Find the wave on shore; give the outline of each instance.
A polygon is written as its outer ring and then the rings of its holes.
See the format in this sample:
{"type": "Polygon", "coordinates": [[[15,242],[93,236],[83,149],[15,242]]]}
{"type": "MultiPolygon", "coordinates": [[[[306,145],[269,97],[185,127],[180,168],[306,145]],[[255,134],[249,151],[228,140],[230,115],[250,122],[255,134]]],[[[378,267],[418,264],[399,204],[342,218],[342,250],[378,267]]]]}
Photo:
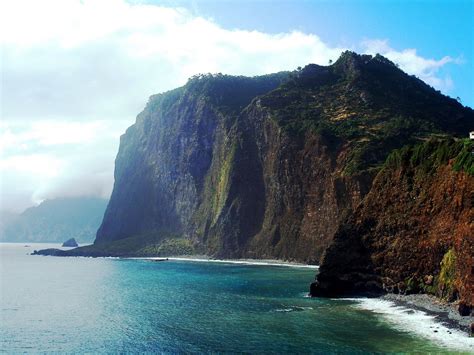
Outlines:
{"type": "Polygon", "coordinates": [[[474,352],[474,338],[470,337],[467,333],[457,329],[453,329],[444,325],[440,319],[434,315],[430,315],[423,311],[407,308],[409,307],[400,306],[391,301],[374,298],[344,298],[344,300],[348,300],[356,302],[355,307],[361,309],[368,310],[381,315],[387,321],[392,324],[394,328],[404,332],[408,331],[428,339],[442,346],[459,351],[474,352]]]}

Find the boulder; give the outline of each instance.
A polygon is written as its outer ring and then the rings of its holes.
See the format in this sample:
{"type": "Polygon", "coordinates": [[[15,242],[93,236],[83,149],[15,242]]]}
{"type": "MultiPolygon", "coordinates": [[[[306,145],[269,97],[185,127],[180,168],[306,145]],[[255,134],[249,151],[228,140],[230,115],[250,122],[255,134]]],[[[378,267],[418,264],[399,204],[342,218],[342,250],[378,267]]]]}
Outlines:
{"type": "Polygon", "coordinates": [[[458,311],[461,316],[469,316],[471,313],[471,307],[465,303],[464,302],[460,302],[458,306],[458,311]]]}

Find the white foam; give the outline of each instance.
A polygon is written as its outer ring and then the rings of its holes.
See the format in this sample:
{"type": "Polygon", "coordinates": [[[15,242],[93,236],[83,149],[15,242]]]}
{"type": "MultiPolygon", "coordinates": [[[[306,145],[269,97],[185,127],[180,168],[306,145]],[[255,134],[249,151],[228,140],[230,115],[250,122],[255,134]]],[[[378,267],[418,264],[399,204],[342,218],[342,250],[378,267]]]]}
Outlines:
{"type": "Polygon", "coordinates": [[[215,259],[196,258],[174,257],[170,257],[166,258],[162,257],[148,257],[144,258],[135,258],[133,259],[154,260],[161,260],[165,259],[179,261],[205,262],[221,263],[234,264],[251,265],[270,266],[278,266],[287,267],[304,268],[317,269],[320,267],[316,265],[312,265],[293,263],[279,262],[275,261],[255,260],[245,260],[247,259],[239,260],[215,259]]]}
{"type": "Polygon", "coordinates": [[[299,310],[313,310],[313,307],[305,306],[295,306],[293,307],[299,310]]]}
{"type": "Polygon", "coordinates": [[[312,307],[296,306],[291,306],[288,308],[283,308],[275,309],[275,312],[286,312],[301,311],[310,310],[314,309],[312,307]]]}
{"type": "Polygon", "coordinates": [[[379,314],[395,328],[399,330],[412,332],[430,340],[441,346],[460,351],[474,352],[474,338],[469,336],[467,333],[457,329],[451,329],[441,323],[437,316],[431,315],[419,310],[415,310],[405,307],[396,305],[394,302],[375,298],[345,298],[344,300],[356,301],[355,307],[371,311],[375,313],[379,314]]]}

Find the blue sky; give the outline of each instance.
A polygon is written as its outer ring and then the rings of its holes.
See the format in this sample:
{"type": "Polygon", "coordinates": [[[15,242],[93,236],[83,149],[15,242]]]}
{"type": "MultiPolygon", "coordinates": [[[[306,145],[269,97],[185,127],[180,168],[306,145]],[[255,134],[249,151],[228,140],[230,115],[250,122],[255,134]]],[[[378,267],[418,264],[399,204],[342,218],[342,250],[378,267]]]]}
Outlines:
{"type": "Polygon", "coordinates": [[[292,30],[316,34],[325,42],[332,45],[352,47],[356,50],[361,50],[357,46],[362,40],[375,38],[387,40],[394,49],[415,48],[422,57],[439,58],[447,55],[460,59],[461,65],[453,65],[440,69],[440,74],[451,76],[454,85],[447,93],[453,97],[459,96],[464,104],[474,108],[474,1],[470,0],[397,0],[366,0],[280,1],[164,1],[154,0],[147,3],[180,6],[186,8],[196,14],[213,20],[225,28],[253,30],[270,33],[288,32],[292,30]]]}
{"type": "Polygon", "coordinates": [[[183,85],[189,77],[197,73],[218,72],[237,75],[257,75],[292,69],[311,63],[324,65],[338,58],[341,52],[348,49],[363,53],[385,55],[407,72],[417,76],[447,95],[461,98],[463,104],[474,107],[473,1],[242,1],[93,0],[5,0],[0,2],[1,85],[0,136],[0,209],[20,211],[45,199],[72,196],[109,196],[113,185],[114,160],[118,149],[120,135],[133,123],[151,95],[183,85]]]}

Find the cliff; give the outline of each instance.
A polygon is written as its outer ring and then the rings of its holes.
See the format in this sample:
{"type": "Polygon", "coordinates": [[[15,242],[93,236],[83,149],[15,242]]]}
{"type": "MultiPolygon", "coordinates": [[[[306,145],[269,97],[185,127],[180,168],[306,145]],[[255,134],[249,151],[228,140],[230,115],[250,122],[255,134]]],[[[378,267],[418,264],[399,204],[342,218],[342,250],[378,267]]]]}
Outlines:
{"type": "Polygon", "coordinates": [[[406,74],[384,57],[345,52],[332,66],[309,65],[300,70],[252,78],[217,75],[203,75],[192,78],[184,87],[151,97],[145,109],[122,137],[116,161],[114,189],[94,246],[76,249],[60,255],[161,255],[183,253],[201,253],[224,258],[275,258],[312,263],[317,263],[342,226],[371,190],[374,177],[379,174],[388,155],[395,149],[433,137],[465,136],[473,126],[474,112],[433,89],[415,77],[406,74]]]}
{"type": "Polygon", "coordinates": [[[325,253],[316,282],[311,286],[311,294],[315,296],[336,296],[363,292],[430,293],[449,301],[460,299],[468,305],[474,305],[474,154],[474,144],[467,140],[433,140],[393,152],[388,158],[384,167],[376,177],[371,190],[352,215],[339,228],[331,245],[325,253]]]}

